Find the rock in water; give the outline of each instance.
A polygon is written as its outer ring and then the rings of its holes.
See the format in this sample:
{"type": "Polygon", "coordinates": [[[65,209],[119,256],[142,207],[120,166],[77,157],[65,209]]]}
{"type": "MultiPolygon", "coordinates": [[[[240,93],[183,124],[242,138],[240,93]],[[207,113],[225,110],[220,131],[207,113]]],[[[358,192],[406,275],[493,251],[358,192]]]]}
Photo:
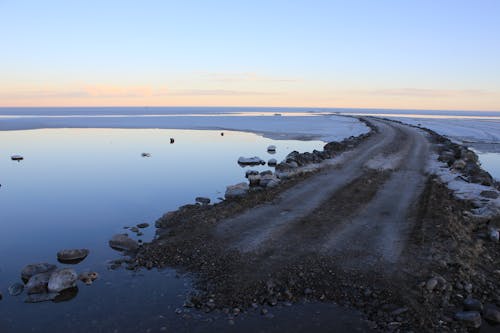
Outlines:
{"type": "Polygon", "coordinates": [[[12,155],[11,158],[11,160],[16,161],[20,161],[24,159],[23,156],[19,155],[12,155]]]}
{"type": "Polygon", "coordinates": [[[267,151],[270,152],[276,152],[276,146],[272,145],[270,145],[269,147],[268,145],[267,151]]]}
{"type": "Polygon", "coordinates": [[[57,267],[55,265],[47,263],[36,263],[34,264],[30,264],[24,267],[21,273],[21,277],[24,281],[28,281],[31,277],[37,274],[54,271],[57,267]]]}
{"type": "Polygon", "coordinates": [[[149,157],[152,155],[149,153],[145,153],[145,152],[140,155],[143,157],[149,157]]]}
{"type": "Polygon", "coordinates": [[[64,249],[66,250],[62,250],[57,253],[57,258],[59,262],[65,263],[74,264],[78,263],[82,261],[87,257],[89,253],[89,249],[64,249]]]}
{"type": "Polygon", "coordinates": [[[250,175],[248,176],[249,184],[252,187],[259,186],[261,177],[260,175],[250,175]]]}
{"type": "Polygon", "coordinates": [[[25,288],[28,294],[33,294],[46,293],[48,289],[48,283],[50,279],[52,272],[46,272],[42,273],[36,274],[30,278],[25,286],[25,288]]]}
{"type": "Polygon", "coordinates": [[[149,223],[140,223],[136,225],[138,228],[145,228],[149,227],[149,223]]]}
{"type": "Polygon", "coordinates": [[[48,288],[49,292],[53,292],[57,293],[63,290],[75,287],[78,276],[74,270],[69,268],[65,268],[67,269],[62,269],[54,271],[50,276],[48,283],[48,288]]]}
{"type": "Polygon", "coordinates": [[[468,327],[474,328],[478,328],[481,326],[482,322],[481,317],[479,312],[475,311],[463,311],[461,312],[457,312],[455,315],[455,319],[463,323],[468,327]]]}
{"type": "Polygon", "coordinates": [[[229,186],[228,185],[226,189],[225,196],[227,198],[232,198],[244,196],[248,192],[249,188],[248,184],[246,183],[240,183],[235,185],[229,186]]]}
{"type": "Polygon", "coordinates": [[[239,157],[238,162],[241,165],[264,165],[265,163],[265,161],[264,161],[258,157],[254,156],[255,157],[248,157],[250,158],[243,157],[239,157]]]}
{"type": "Polygon", "coordinates": [[[91,285],[98,277],[98,273],[96,272],[83,272],[85,273],[81,273],[78,277],[78,279],[87,285],[91,285]]]}
{"type": "Polygon", "coordinates": [[[195,201],[198,203],[203,204],[201,205],[206,205],[210,204],[210,198],[204,197],[196,197],[195,201]]]}
{"type": "Polygon", "coordinates": [[[10,286],[9,286],[8,290],[10,295],[12,296],[16,296],[20,295],[23,291],[24,289],[24,285],[20,283],[15,283],[10,286]]]}
{"type": "Polygon", "coordinates": [[[277,164],[277,160],[273,158],[268,160],[268,165],[271,166],[276,166],[277,164]]]}
{"type": "Polygon", "coordinates": [[[138,243],[134,240],[130,238],[127,234],[115,234],[109,242],[110,247],[116,250],[121,251],[136,251],[139,247],[138,243]]]}

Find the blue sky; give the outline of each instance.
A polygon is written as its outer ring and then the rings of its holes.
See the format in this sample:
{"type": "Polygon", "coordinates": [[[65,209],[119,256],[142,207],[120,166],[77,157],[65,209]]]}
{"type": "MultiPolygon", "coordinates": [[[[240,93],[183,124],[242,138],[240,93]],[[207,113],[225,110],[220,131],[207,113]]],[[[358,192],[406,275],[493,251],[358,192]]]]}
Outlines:
{"type": "Polygon", "coordinates": [[[0,105],[36,106],[44,105],[235,105],[373,107],[500,110],[500,1],[426,1],[331,1],[254,1],[14,1],[0,0],[0,73],[0,105]]]}

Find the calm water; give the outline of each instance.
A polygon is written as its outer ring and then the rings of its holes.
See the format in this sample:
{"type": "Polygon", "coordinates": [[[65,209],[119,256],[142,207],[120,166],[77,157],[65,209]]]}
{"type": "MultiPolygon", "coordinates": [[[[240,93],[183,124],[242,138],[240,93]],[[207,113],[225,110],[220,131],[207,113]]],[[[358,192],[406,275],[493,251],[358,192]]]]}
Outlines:
{"type": "MultiPolygon", "coordinates": [[[[192,290],[188,276],[178,276],[174,270],[129,272],[123,269],[109,272],[106,267],[107,260],[119,258],[119,254],[108,247],[107,242],[113,234],[123,232],[123,227],[143,222],[154,224],[155,220],[165,212],[187,203],[193,203],[196,196],[207,196],[214,200],[224,195],[225,185],[243,181],[245,170],[236,163],[239,156],[259,156],[266,160],[272,157],[280,160],[292,150],[309,151],[322,148],[324,143],[319,141],[275,141],[252,134],[226,131],[223,137],[218,131],[90,129],[44,129],[40,130],[0,132],[0,219],[2,230],[0,237],[0,289],[4,296],[0,303],[0,332],[114,332],[145,332],[150,329],[154,332],[165,326],[168,330],[205,331],[209,329],[229,330],[234,329],[251,331],[255,328],[272,330],[275,322],[267,322],[257,313],[247,313],[237,320],[235,326],[229,326],[226,314],[204,315],[196,312],[176,314],[174,309],[181,308],[187,294],[192,290]],[[47,261],[56,264],[56,252],[62,248],[90,248],[91,255],[73,268],[80,272],[89,269],[99,272],[100,277],[91,287],[80,284],[77,296],[68,302],[24,304],[25,294],[15,297],[8,295],[7,288],[11,283],[19,281],[21,268],[28,263],[47,261]],[[9,160],[12,154],[22,154],[25,158],[21,163],[9,160]],[[272,156],[265,149],[271,144],[277,145],[277,153],[272,156]],[[151,153],[150,159],[141,157],[142,152],[151,153]],[[175,138],[175,144],[169,144],[170,137],[175,138]]],[[[298,306],[300,314],[287,308],[275,311],[281,326],[294,328],[298,325],[321,329],[320,325],[335,324],[342,328],[344,318],[347,323],[352,323],[351,313],[331,305],[305,305],[298,306]],[[312,318],[322,311],[335,312],[337,319],[304,322],[303,317],[312,318]]],[[[153,236],[154,228],[150,226],[142,239],[147,240],[153,236]]]]}
{"type": "Polygon", "coordinates": [[[482,167],[490,173],[496,180],[500,181],[500,153],[486,153],[478,152],[478,154],[482,167]]]}

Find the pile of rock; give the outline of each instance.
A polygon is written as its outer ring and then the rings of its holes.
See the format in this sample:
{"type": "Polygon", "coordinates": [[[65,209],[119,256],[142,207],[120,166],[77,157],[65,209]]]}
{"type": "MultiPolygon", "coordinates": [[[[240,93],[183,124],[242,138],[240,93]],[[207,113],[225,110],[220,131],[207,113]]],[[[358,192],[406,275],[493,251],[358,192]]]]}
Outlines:
{"type": "MultiPolygon", "coordinates": [[[[10,296],[17,296],[21,294],[25,291],[27,295],[25,302],[30,303],[34,303],[48,301],[59,301],[68,300],[74,297],[78,293],[77,284],[78,279],[89,286],[99,275],[95,272],[84,272],[78,275],[75,270],[71,268],[58,268],[56,265],[48,263],[33,263],[25,266],[21,272],[21,279],[23,283],[16,282],[8,288],[10,296]]],[[[69,263],[78,263],[85,259],[90,252],[86,249],[70,249],[57,252],[57,257],[60,262],[69,263]]]]}

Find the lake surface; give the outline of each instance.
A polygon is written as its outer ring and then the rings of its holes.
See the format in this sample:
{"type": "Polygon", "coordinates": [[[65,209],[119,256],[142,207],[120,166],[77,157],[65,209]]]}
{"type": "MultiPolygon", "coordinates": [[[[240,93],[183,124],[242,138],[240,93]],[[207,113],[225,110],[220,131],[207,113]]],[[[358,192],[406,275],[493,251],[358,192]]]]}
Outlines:
{"type": "MultiPolygon", "coordinates": [[[[249,133],[210,131],[135,129],[41,129],[37,130],[0,132],[0,220],[3,231],[0,236],[0,289],[4,296],[0,303],[0,332],[143,332],[164,330],[173,331],[205,331],[209,329],[251,331],[258,329],[273,331],[275,321],[264,321],[259,313],[246,313],[236,320],[235,326],[228,324],[227,314],[217,313],[208,315],[190,311],[181,307],[187,294],[192,291],[190,278],[170,269],[133,272],[124,269],[107,270],[107,260],[120,258],[120,254],[108,247],[108,241],[113,234],[124,232],[123,226],[132,226],[142,222],[151,223],[142,238],[145,242],[153,237],[155,220],[166,212],[188,203],[194,203],[195,196],[206,196],[215,201],[224,196],[225,186],[243,181],[245,170],[236,163],[239,156],[283,159],[291,150],[310,151],[323,148],[324,143],[320,141],[273,140],[249,133]],[[7,287],[14,282],[20,282],[20,271],[27,263],[48,262],[57,264],[56,252],[65,248],[90,248],[90,254],[82,263],[72,266],[78,271],[95,270],[101,276],[92,286],[78,285],[79,290],[74,298],[66,302],[29,304],[24,303],[25,294],[15,297],[8,295],[7,287]],[[24,160],[20,162],[10,161],[10,155],[23,154],[24,160]],[[277,146],[276,155],[266,153],[269,144],[277,146]],[[142,152],[150,153],[152,157],[141,157],[142,152]],[[175,138],[175,144],[170,144],[170,138],[175,138]]],[[[280,317],[281,327],[317,327],[329,324],[352,326],[352,313],[330,304],[304,304],[298,306],[299,312],[286,308],[272,310],[280,317]],[[334,313],[336,318],[304,322],[304,317],[311,318],[318,317],[322,310],[334,313]]],[[[270,167],[260,166],[251,169],[264,170],[270,167]]]]}
{"type": "Polygon", "coordinates": [[[481,164],[483,168],[489,172],[496,180],[500,181],[500,153],[495,153],[489,152],[485,153],[481,152],[477,152],[481,164]]]}

